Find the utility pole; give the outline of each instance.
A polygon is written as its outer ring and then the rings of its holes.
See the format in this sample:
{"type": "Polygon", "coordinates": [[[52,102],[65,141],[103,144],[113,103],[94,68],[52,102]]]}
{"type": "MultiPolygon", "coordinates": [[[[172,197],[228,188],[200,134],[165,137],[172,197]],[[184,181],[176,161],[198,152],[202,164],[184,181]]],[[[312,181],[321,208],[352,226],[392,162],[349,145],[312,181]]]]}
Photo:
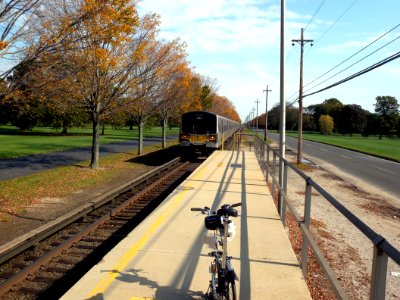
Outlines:
{"type": "Polygon", "coordinates": [[[254,126],[255,116],[255,109],[253,106],[252,113],[253,117],[252,122],[252,132],[254,130],[254,126]]]}
{"type": "Polygon", "coordinates": [[[248,118],[248,129],[252,130],[251,129],[251,114],[252,114],[250,111],[248,118]]]}
{"type": "Polygon", "coordinates": [[[263,92],[266,92],[266,102],[265,119],[265,124],[264,137],[264,141],[267,141],[268,129],[267,130],[268,120],[268,93],[272,91],[268,89],[268,84],[266,87],[266,90],[263,90],[263,92]]]}
{"type": "Polygon", "coordinates": [[[261,102],[257,100],[259,99],[256,100],[258,101],[255,101],[257,109],[256,112],[257,112],[256,119],[256,133],[258,133],[258,104],[261,102]]]}
{"type": "Polygon", "coordinates": [[[292,45],[293,47],[295,43],[299,43],[301,47],[300,64],[300,74],[299,95],[299,103],[298,124],[298,140],[297,163],[299,164],[301,163],[302,153],[302,137],[303,115],[303,59],[304,45],[308,43],[311,43],[311,47],[313,40],[307,39],[309,40],[304,40],[304,30],[305,29],[301,28],[301,39],[299,40],[292,40],[292,45]]]}

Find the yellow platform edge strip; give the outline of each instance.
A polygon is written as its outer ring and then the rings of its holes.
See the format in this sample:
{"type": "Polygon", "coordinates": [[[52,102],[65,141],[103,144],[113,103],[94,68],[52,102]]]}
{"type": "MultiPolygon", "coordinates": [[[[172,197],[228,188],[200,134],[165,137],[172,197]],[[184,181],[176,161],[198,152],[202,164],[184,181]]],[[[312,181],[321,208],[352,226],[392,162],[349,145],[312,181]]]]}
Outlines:
{"type": "MultiPolygon", "coordinates": [[[[137,254],[146,244],[150,239],[156,231],[167,219],[172,213],[180,202],[183,200],[184,196],[189,189],[186,187],[190,187],[190,183],[180,192],[173,200],[165,210],[160,217],[153,222],[149,228],[137,242],[125,253],[112,269],[113,270],[107,273],[107,274],[88,295],[86,299],[93,297],[100,294],[103,294],[106,290],[112,283],[114,280],[124,268],[137,254]]],[[[207,166],[203,166],[196,174],[193,178],[194,179],[198,177],[203,173],[207,166]]],[[[141,300],[153,299],[146,297],[132,297],[129,299],[143,299],[141,300]]]]}

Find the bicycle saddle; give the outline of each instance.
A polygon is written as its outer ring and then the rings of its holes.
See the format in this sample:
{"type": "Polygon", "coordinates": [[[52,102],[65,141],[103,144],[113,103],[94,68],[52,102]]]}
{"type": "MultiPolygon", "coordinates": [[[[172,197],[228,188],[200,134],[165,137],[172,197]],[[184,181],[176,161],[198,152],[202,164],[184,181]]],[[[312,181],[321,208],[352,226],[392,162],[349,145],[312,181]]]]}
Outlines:
{"type": "Polygon", "coordinates": [[[238,211],[232,207],[227,205],[223,205],[219,210],[218,208],[217,214],[218,216],[229,215],[231,217],[237,217],[238,215],[238,211]]]}

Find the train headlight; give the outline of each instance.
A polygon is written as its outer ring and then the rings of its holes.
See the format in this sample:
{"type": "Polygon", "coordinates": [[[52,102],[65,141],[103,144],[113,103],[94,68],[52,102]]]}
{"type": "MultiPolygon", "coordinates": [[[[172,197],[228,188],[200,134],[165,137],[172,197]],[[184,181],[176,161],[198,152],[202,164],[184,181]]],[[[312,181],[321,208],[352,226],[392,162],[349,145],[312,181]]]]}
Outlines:
{"type": "Polygon", "coordinates": [[[180,139],[183,140],[189,140],[189,135],[185,133],[181,133],[180,139]]]}
{"type": "Polygon", "coordinates": [[[216,142],[217,138],[217,135],[215,134],[210,134],[208,138],[210,142],[216,142]]]}

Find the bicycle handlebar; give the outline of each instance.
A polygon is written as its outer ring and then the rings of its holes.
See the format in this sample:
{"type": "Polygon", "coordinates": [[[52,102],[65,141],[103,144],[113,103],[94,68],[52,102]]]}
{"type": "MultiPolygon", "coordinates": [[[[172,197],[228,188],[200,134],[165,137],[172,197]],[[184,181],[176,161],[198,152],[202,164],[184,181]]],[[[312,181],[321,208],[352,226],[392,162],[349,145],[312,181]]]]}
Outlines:
{"type": "Polygon", "coordinates": [[[191,208],[191,211],[203,211],[203,208],[191,208]]]}
{"type": "MultiPolygon", "coordinates": [[[[191,211],[199,211],[201,212],[210,211],[210,208],[206,206],[207,207],[201,208],[191,208],[191,211]]],[[[242,205],[242,203],[238,202],[240,203],[236,203],[231,205],[228,204],[228,207],[237,207],[242,205]]],[[[224,205],[221,206],[221,207],[222,208],[224,205]]]]}

